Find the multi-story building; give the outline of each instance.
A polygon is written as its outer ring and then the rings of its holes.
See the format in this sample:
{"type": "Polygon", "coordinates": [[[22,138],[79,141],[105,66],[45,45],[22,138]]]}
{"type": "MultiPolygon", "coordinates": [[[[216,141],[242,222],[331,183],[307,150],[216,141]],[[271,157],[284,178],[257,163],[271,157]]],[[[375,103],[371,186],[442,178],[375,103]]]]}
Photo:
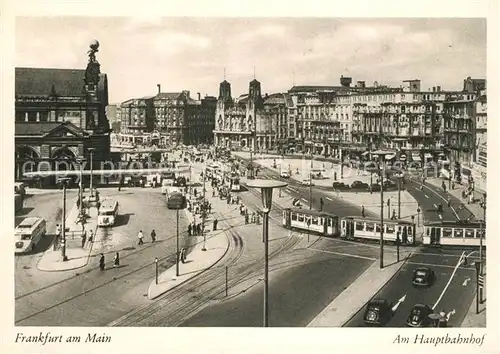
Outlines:
{"type": "Polygon", "coordinates": [[[285,113],[285,108],[280,99],[273,96],[270,101],[279,103],[269,103],[265,106],[265,100],[262,96],[260,82],[254,79],[249,84],[249,93],[242,95],[237,99],[233,99],[231,95],[231,84],[225,80],[220,84],[216,112],[216,119],[214,133],[215,145],[218,147],[224,147],[232,149],[252,149],[253,151],[274,149],[277,145],[277,123],[276,118],[285,113]],[[276,110],[271,109],[272,106],[277,106],[276,110]]]}
{"type": "Polygon", "coordinates": [[[210,144],[213,140],[212,132],[215,124],[216,97],[206,96],[202,99],[198,93],[198,101],[190,97],[190,92],[186,90],[180,92],[162,93],[160,84],[158,86],[158,95],[139,98],[134,98],[124,102],[120,105],[121,127],[121,133],[117,139],[120,144],[132,145],[141,144],[164,146],[174,146],[180,144],[190,145],[199,144],[210,144]]]}
{"type": "MultiPolygon", "coordinates": [[[[24,172],[43,171],[71,168],[79,168],[79,159],[86,160],[85,168],[90,168],[90,158],[96,168],[102,162],[109,159],[110,151],[110,129],[105,109],[108,104],[108,92],[107,75],[100,72],[100,65],[94,56],[100,44],[95,40],[90,46],[88,66],[85,70],[73,69],[15,68],[15,152],[16,158],[15,179],[23,179],[24,172]]],[[[53,176],[42,180],[42,183],[52,184],[54,180],[53,176]]]]}
{"type": "Polygon", "coordinates": [[[121,103],[120,107],[121,121],[121,143],[127,145],[144,144],[148,139],[149,134],[153,131],[154,124],[153,105],[153,96],[138,98],[133,98],[121,103]]]}

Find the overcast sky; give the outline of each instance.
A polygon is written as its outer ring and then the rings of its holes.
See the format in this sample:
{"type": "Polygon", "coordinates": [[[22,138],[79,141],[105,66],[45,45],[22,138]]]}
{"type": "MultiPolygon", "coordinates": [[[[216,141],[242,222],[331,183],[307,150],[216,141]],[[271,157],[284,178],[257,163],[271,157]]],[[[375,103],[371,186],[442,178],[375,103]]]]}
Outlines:
{"type": "Polygon", "coordinates": [[[157,94],[157,84],[161,84],[163,93],[190,89],[192,98],[198,93],[218,96],[218,85],[224,78],[224,66],[235,97],[246,92],[254,74],[262,84],[263,93],[284,92],[294,85],[338,85],[341,75],[353,77],[353,81],[364,79],[369,86],[375,81],[397,87],[406,79],[421,79],[423,89],[438,85],[451,90],[461,89],[465,77],[486,78],[486,21],[482,19],[374,19],[276,18],[198,18],[62,17],[22,17],[16,19],[16,48],[15,65],[21,67],[86,68],[88,45],[93,38],[101,42],[97,58],[101,65],[101,71],[108,73],[110,103],[118,103],[130,98],[157,94]]]}

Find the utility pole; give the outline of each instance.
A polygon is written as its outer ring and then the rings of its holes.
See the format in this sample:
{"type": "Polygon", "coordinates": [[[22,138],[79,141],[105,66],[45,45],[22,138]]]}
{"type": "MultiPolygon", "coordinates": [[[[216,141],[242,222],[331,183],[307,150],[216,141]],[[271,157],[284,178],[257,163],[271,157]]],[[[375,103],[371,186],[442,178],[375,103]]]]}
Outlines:
{"type": "Polygon", "coordinates": [[[203,173],[203,199],[202,218],[202,226],[203,244],[202,251],[206,251],[206,238],[205,229],[206,209],[206,168],[205,166],[203,173]]]}
{"type": "MultiPolygon", "coordinates": [[[[384,233],[384,224],[383,207],[384,203],[383,194],[383,188],[380,188],[380,209],[381,207],[380,214],[380,265],[380,269],[383,269],[384,265],[383,259],[384,253],[383,246],[384,248],[384,239],[383,241],[384,233]]],[[[379,171],[381,180],[381,184],[383,187],[383,169],[382,171],[383,166],[381,166],[379,171]]]]}
{"type": "Polygon", "coordinates": [[[312,176],[310,172],[309,174],[309,208],[311,211],[312,207],[312,176]]]}
{"type": "Polygon", "coordinates": [[[402,177],[398,176],[398,209],[398,219],[401,219],[401,178],[402,177]]]}
{"type": "Polygon", "coordinates": [[[479,251],[480,263],[480,275],[483,275],[483,237],[486,232],[486,194],[485,192],[483,196],[483,200],[480,204],[483,210],[483,222],[481,222],[480,239],[480,247],[479,251]],[[484,228],[483,226],[484,223],[484,228]]]}

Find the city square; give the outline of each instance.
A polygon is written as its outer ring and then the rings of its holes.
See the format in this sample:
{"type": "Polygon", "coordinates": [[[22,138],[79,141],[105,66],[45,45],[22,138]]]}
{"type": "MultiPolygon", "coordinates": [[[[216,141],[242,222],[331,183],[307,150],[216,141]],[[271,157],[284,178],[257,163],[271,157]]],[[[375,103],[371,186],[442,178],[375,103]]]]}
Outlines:
{"type": "MultiPolygon", "coordinates": [[[[127,59],[139,69],[130,70],[116,59],[122,52],[113,41],[145,31],[146,37],[174,25],[183,30],[183,21],[165,18],[155,24],[142,24],[133,19],[118,19],[109,35],[102,31],[72,47],[76,65],[65,67],[65,61],[49,63],[25,60],[15,70],[15,258],[15,326],[108,327],[449,327],[486,327],[487,94],[485,20],[435,19],[424,25],[419,19],[339,22],[335,19],[307,20],[302,25],[290,19],[252,20],[258,40],[273,42],[249,62],[243,48],[233,50],[223,41],[231,39],[229,28],[242,32],[234,40],[244,47],[253,39],[245,37],[244,22],[224,20],[211,34],[209,20],[189,18],[189,24],[201,34],[173,37],[169,45],[181,43],[186,53],[174,64],[157,67],[154,59],[136,57],[127,59]],[[465,33],[475,32],[477,54],[469,68],[466,55],[443,40],[412,61],[389,50],[396,44],[411,54],[421,35],[430,38],[442,25],[448,29],[454,46],[463,45],[465,33]],[[335,23],[339,30],[318,35],[313,49],[281,36],[287,30],[304,39],[335,23]],[[379,56],[405,64],[370,63],[374,55],[360,48],[381,35],[379,56]],[[321,45],[338,36],[352,54],[336,59],[321,45]],[[292,44],[296,50],[315,53],[286,57],[282,70],[274,58],[292,44]],[[427,57],[442,58],[455,60],[427,74],[427,57]],[[201,53],[212,45],[218,50],[206,53],[203,66],[199,62],[201,53]],[[343,42],[351,34],[360,42],[360,47],[343,42]],[[390,42],[402,30],[408,41],[390,42]]],[[[20,20],[19,39],[22,51],[29,47],[23,34],[28,27],[41,28],[44,19],[20,20]]],[[[52,26],[80,26],[60,18],[52,26]]],[[[181,55],[171,48],[158,55],[181,55]]],[[[156,51],[141,44],[143,54],[156,51]]]]}

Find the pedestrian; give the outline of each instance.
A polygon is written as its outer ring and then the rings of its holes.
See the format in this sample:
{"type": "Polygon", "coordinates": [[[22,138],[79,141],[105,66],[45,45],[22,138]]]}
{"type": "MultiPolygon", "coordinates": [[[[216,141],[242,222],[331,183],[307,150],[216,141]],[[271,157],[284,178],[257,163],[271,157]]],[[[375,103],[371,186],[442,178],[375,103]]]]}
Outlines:
{"type": "Polygon", "coordinates": [[[192,236],[192,226],[190,223],[188,226],[188,236],[192,236]]]}
{"type": "Polygon", "coordinates": [[[152,242],[153,244],[156,240],[156,233],[154,229],[151,231],[150,237],[151,235],[152,242]]]}
{"type": "Polygon", "coordinates": [[[362,206],[361,213],[362,217],[365,217],[365,208],[366,207],[362,206]]]}
{"type": "Polygon", "coordinates": [[[56,239],[58,240],[60,238],[61,234],[61,227],[58,223],[56,226],[56,239]]]}
{"type": "Polygon", "coordinates": [[[448,196],[447,203],[448,208],[452,207],[451,206],[451,198],[449,197],[448,196]]]}
{"type": "Polygon", "coordinates": [[[194,188],[194,196],[196,199],[197,195],[197,190],[198,189],[194,188]]]}
{"type": "Polygon", "coordinates": [[[323,198],[320,198],[320,211],[324,210],[323,209],[324,203],[323,198]]]}
{"type": "Polygon", "coordinates": [[[120,263],[120,259],[119,254],[117,251],[114,258],[114,265],[115,269],[117,267],[119,267],[120,263]]]}
{"type": "Polygon", "coordinates": [[[247,213],[244,213],[245,220],[245,224],[248,224],[249,222],[249,217],[247,213]]]}
{"type": "Polygon", "coordinates": [[[192,225],[192,232],[193,236],[197,236],[197,226],[195,222],[193,222],[192,225]]]}
{"type": "Polygon", "coordinates": [[[90,234],[88,239],[88,243],[91,244],[93,241],[94,237],[94,233],[92,229],[90,229],[90,234]]]}
{"type": "Polygon", "coordinates": [[[198,235],[202,235],[201,226],[202,226],[201,223],[197,225],[197,233],[198,235]]]}
{"type": "Polygon", "coordinates": [[[251,222],[254,223],[256,222],[256,216],[255,212],[252,212],[251,218],[251,222]]]}
{"type": "Polygon", "coordinates": [[[144,235],[143,234],[142,230],[140,230],[137,237],[138,237],[138,245],[142,245],[144,243],[143,240],[144,235]]]}
{"type": "Polygon", "coordinates": [[[213,231],[216,231],[217,229],[218,220],[216,217],[213,222],[213,231]]]}
{"type": "Polygon", "coordinates": [[[82,246],[82,248],[85,248],[86,238],[86,232],[85,230],[82,234],[81,242],[82,246]]]}
{"type": "Polygon", "coordinates": [[[101,271],[104,271],[105,267],[105,258],[103,253],[100,254],[99,267],[101,271]]]}

